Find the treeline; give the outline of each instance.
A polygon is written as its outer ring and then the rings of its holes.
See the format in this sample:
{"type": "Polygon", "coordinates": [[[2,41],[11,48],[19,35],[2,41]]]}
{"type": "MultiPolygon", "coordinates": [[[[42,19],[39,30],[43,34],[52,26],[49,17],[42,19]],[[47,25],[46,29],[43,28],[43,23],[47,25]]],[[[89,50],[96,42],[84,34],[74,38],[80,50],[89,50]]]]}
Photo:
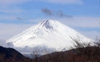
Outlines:
{"type": "Polygon", "coordinates": [[[90,44],[83,44],[76,41],[74,42],[76,42],[75,47],[75,48],[68,51],[56,52],[42,56],[34,55],[36,56],[32,59],[24,57],[21,59],[20,58],[16,60],[16,56],[15,58],[16,54],[15,55],[13,58],[9,58],[9,59],[4,57],[6,56],[2,54],[1,56],[0,54],[0,62],[100,62],[100,44],[99,43],[95,43],[97,44],[91,46],[90,44]]]}

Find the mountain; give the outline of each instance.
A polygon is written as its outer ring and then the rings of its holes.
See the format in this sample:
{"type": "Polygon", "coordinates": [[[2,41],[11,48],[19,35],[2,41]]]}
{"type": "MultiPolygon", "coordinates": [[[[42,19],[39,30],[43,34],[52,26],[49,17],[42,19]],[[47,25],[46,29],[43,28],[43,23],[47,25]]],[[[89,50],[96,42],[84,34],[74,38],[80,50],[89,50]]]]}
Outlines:
{"type": "Polygon", "coordinates": [[[70,50],[66,51],[56,52],[50,54],[44,55],[38,58],[36,58],[35,57],[34,62],[100,62],[100,44],[99,46],[95,46],[89,47],[91,46],[85,47],[83,47],[70,50]]]}
{"type": "Polygon", "coordinates": [[[68,50],[72,47],[74,46],[76,40],[77,41],[81,43],[91,43],[91,39],[88,38],[79,33],[71,28],[61,23],[56,20],[45,20],[33,26],[28,29],[27,29],[21,33],[15,36],[8,40],[7,41],[8,44],[13,44],[13,46],[19,48],[23,48],[27,47],[28,48],[32,48],[37,47],[41,49],[40,47],[44,47],[54,49],[58,51],[60,51],[64,49],[68,50]]]}
{"type": "Polygon", "coordinates": [[[21,60],[25,58],[24,56],[14,49],[12,48],[7,48],[0,46],[0,62],[1,62],[1,57],[3,61],[3,59],[7,60],[5,59],[10,59],[13,60],[11,59],[17,60],[21,60]]]}

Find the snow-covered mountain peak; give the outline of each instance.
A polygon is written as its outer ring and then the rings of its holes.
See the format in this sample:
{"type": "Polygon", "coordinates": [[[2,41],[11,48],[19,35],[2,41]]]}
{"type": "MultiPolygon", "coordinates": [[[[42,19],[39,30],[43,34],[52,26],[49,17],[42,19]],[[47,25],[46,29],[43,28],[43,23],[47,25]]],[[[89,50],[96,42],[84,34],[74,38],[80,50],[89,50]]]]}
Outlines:
{"type": "Polygon", "coordinates": [[[63,30],[61,31],[65,30],[66,27],[69,31],[70,28],[67,26],[66,26],[58,21],[56,20],[48,19],[50,20],[45,20],[41,22],[37,25],[39,25],[39,28],[44,29],[44,28],[50,30],[54,30],[58,31],[61,30],[59,31],[63,30]]]}
{"type": "Polygon", "coordinates": [[[41,22],[40,21],[40,26],[43,27],[45,27],[47,29],[53,29],[54,27],[54,25],[56,21],[54,20],[45,20],[41,22]]]}
{"type": "Polygon", "coordinates": [[[49,48],[53,48],[59,51],[60,50],[65,49],[63,48],[69,49],[73,46],[75,42],[74,40],[76,40],[82,43],[90,43],[91,41],[92,40],[88,38],[79,33],[71,28],[63,24],[56,20],[45,20],[36,25],[34,25],[28,29],[25,30],[21,33],[15,36],[8,40],[7,41],[8,44],[9,42],[13,44],[15,48],[16,47],[27,47],[25,46],[33,48],[39,46],[45,46],[49,48]]]}

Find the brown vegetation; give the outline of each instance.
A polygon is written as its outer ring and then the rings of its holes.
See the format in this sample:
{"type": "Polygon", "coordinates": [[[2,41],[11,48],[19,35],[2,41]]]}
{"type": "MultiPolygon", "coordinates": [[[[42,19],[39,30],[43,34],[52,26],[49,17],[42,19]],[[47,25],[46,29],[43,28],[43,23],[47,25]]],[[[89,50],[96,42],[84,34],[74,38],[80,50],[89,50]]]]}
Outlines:
{"type": "Polygon", "coordinates": [[[15,60],[15,57],[14,57],[11,59],[5,59],[1,57],[4,57],[4,55],[1,56],[0,54],[0,62],[100,62],[100,44],[94,46],[90,46],[88,43],[88,45],[82,44],[76,42],[77,46],[76,45],[76,49],[74,49],[67,51],[57,52],[49,54],[39,57],[37,56],[33,59],[31,59],[24,57],[24,59],[15,60]],[[83,47],[84,46],[86,47],[83,47]]]}

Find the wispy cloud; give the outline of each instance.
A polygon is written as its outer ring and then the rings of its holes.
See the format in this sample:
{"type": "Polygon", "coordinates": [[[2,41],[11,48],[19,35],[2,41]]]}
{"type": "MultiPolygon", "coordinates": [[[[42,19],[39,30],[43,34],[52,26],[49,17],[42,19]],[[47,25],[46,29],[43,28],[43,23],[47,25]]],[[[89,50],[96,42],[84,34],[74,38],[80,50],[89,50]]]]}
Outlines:
{"type": "Polygon", "coordinates": [[[48,16],[53,16],[54,15],[52,10],[51,10],[47,8],[44,8],[40,10],[42,11],[42,12],[48,16]]]}
{"type": "Polygon", "coordinates": [[[85,17],[75,16],[77,17],[74,16],[74,18],[67,19],[69,18],[65,19],[67,18],[60,19],[61,21],[62,22],[67,25],[74,27],[78,27],[91,28],[100,28],[100,17],[85,17]]]}
{"type": "MultiPolygon", "coordinates": [[[[56,19],[65,24],[66,25],[73,27],[77,27],[90,28],[100,28],[100,17],[85,17],[75,16],[71,18],[64,17],[66,18],[61,18],[57,17],[56,19]]],[[[11,21],[9,22],[14,21],[22,22],[21,21],[24,23],[22,24],[27,23],[33,24],[31,23],[37,23],[43,19],[43,18],[41,19],[42,18],[32,19],[27,19],[27,20],[22,17],[14,16],[4,16],[6,15],[2,16],[4,15],[0,16],[0,21],[6,20],[4,21],[6,22],[11,21]]],[[[46,18],[44,18],[44,19],[45,19],[46,18]]],[[[52,18],[51,17],[51,19],[52,19],[52,18]]],[[[54,19],[55,19],[55,18],[54,17],[54,19]]]]}
{"type": "Polygon", "coordinates": [[[12,16],[0,15],[0,20],[12,21],[19,20],[23,20],[23,18],[21,17],[16,16],[12,16]]]}
{"type": "Polygon", "coordinates": [[[35,18],[29,19],[28,19],[24,17],[18,16],[14,16],[4,15],[0,15],[0,22],[2,23],[6,23],[10,22],[11,23],[15,23],[15,25],[17,21],[19,24],[34,24],[39,22],[39,20],[40,22],[42,18],[35,19],[37,18],[33,19],[35,18]]]}
{"type": "Polygon", "coordinates": [[[71,18],[70,17],[72,18],[73,16],[66,14],[61,10],[59,10],[58,12],[57,10],[56,16],[63,17],[71,18]]]}
{"type": "Polygon", "coordinates": [[[33,25],[29,24],[10,24],[0,23],[0,40],[3,39],[1,40],[6,40],[15,35],[16,35],[24,30],[29,27],[33,25]]]}
{"type": "MultiPolygon", "coordinates": [[[[67,19],[69,18],[60,20],[60,22],[64,23],[64,24],[69,26],[72,27],[78,27],[76,28],[80,27],[81,29],[84,28],[100,28],[100,18],[98,17],[75,17],[72,19],[67,19]]],[[[0,39],[5,39],[3,40],[7,39],[6,40],[11,37],[17,34],[31,26],[33,25],[31,23],[35,22],[33,23],[38,23],[40,20],[39,19],[35,20],[36,19],[31,19],[26,21],[27,22],[31,22],[29,23],[31,24],[10,24],[0,23],[0,30],[1,28],[0,33],[0,39]]],[[[97,32],[96,30],[88,31],[83,31],[85,30],[81,31],[79,29],[79,33],[80,32],[91,38],[94,38],[99,35],[97,34],[100,33],[99,31],[97,32]]]]}
{"type": "Polygon", "coordinates": [[[90,31],[84,32],[86,31],[81,31],[79,32],[90,38],[96,40],[96,38],[100,39],[100,32],[96,31],[90,31]]]}
{"type": "Polygon", "coordinates": [[[41,8],[42,13],[43,13],[47,16],[51,16],[55,17],[53,16],[58,17],[65,17],[66,18],[67,17],[68,18],[73,16],[66,14],[61,10],[55,11],[47,8],[43,8],[42,10],[41,8]]]}
{"type": "Polygon", "coordinates": [[[14,16],[0,16],[0,20],[6,20],[8,21],[11,20],[9,21],[16,20],[16,17],[14,16]]]}
{"type": "Polygon", "coordinates": [[[3,6],[8,6],[9,5],[22,3],[32,1],[30,0],[0,0],[0,5],[3,6]]]}
{"type": "Polygon", "coordinates": [[[28,2],[36,2],[34,1],[41,2],[41,1],[44,2],[54,3],[63,4],[81,4],[82,2],[82,0],[0,0],[0,6],[7,6],[17,4],[28,2]]]}
{"type": "MultiPolygon", "coordinates": [[[[33,25],[35,23],[37,23],[41,20],[39,19],[32,19],[28,20],[25,20],[23,21],[31,24],[26,24],[22,23],[24,24],[20,24],[8,23],[0,23],[0,40],[7,40],[8,39],[15,35],[19,34],[19,33],[33,25]]],[[[20,19],[20,18],[19,17],[19,19],[20,19]]],[[[10,19],[10,21],[11,21],[11,20],[10,19]]],[[[14,20],[13,19],[13,21],[14,21],[14,20]]],[[[0,42],[1,42],[2,41],[0,41],[0,42]]]]}
{"type": "Polygon", "coordinates": [[[22,13],[24,11],[20,9],[0,9],[0,13],[11,13],[9,14],[16,13],[22,13]]]}
{"type": "Polygon", "coordinates": [[[67,4],[82,4],[82,0],[43,0],[49,2],[54,3],[67,4]]]}

